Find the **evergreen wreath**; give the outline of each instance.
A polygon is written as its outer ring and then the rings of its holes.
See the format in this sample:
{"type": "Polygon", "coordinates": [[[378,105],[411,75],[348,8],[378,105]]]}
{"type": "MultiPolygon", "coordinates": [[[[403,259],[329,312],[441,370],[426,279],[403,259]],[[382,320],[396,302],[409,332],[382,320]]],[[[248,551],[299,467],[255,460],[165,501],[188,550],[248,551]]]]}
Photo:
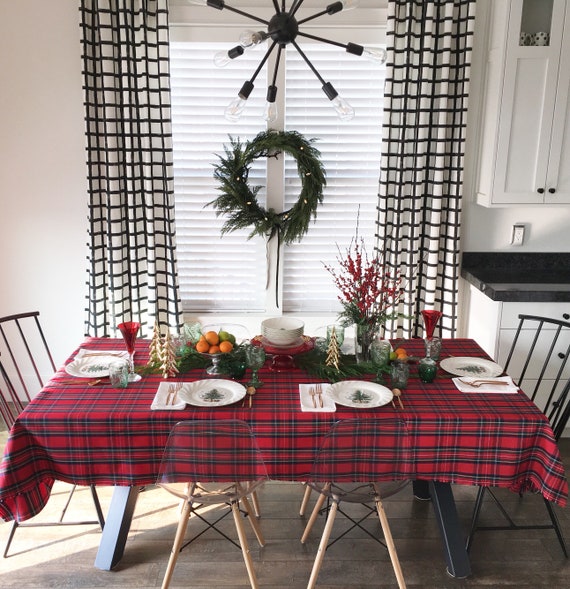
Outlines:
{"type": "Polygon", "coordinates": [[[269,240],[277,235],[279,247],[283,242],[286,246],[295,241],[300,241],[307,231],[312,218],[316,218],[317,206],[323,202],[323,189],[326,185],[325,170],[319,159],[320,153],[312,144],[316,139],[307,140],[297,131],[284,131],[268,130],[258,134],[253,140],[244,143],[230,135],[231,148],[225,147],[225,157],[218,155],[220,162],[215,168],[214,176],[219,183],[220,196],[208,204],[214,206],[217,216],[224,214],[229,217],[222,228],[222,234],[251,226],[253,227],[248,239],[256,235],[264,236],[269,240]],[[295,158],[302,187],[298,200],[291,209],[281,212],[277,212],[271,208],[267,210],[258,203],[257,195],[262,186],[248,187],[249,168],[255,159],[262,157],[277,157],[282,151],[295,158]]]}

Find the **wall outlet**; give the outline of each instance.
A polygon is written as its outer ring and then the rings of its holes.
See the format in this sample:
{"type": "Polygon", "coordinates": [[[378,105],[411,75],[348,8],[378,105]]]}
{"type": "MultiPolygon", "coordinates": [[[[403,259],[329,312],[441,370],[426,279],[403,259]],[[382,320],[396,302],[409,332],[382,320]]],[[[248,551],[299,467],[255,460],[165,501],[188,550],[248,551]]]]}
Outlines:
{"type": "Polygon", "coordinates": [[[525,229],[525,224],[515,224],[512,228],[511,241],[511,245],[518,246],[522,246],[524,241],[525,229]]]}

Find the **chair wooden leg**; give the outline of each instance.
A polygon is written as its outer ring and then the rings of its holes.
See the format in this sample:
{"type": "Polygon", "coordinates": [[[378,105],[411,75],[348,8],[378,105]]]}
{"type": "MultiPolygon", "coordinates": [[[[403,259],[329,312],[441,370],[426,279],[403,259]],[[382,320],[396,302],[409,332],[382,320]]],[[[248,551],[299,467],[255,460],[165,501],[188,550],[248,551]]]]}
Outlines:
{"type": "Polygon", "coordinates": [[[259,543],[262,547],[266,544],[261,530],[258,524],[257,519],[255,515],[251,505],[248,500],[245,496],[240,499],[248,515],[248,519],[251,526],[254,532],[259,543]]]}
{"type": "Polygon", "coordinates": [[[301,517],[305,515],[306,510],[308,503],[312,490],[310,486],[306,484],[304,493],[302,501],[300,507],[299,514],[301,517]]]}
{"type": "Polygon", "coordinates": [[[391,532],[388,520],[381,501],[378,497],[375,502],[377,511],[390,557],[395,575],[397,579],[399,589],[406,589],[406,586],[396,549],[391,532]]]}
{"type": "Polygon", "coordinates": [[[249,578],[252,589],[258,589],[257,581],[249,548],[246,535],[245,534],[238,504],[234,502],[231,506],[242,552],[249,578]]]}
{"type": "Polygon", "coordinates": [[[254,511],[255,515],[257,518],[261,517],[261,514],[259,502],[257,494],[257,491],[253,491],[252,495],[251,493],[251,498],[254,511]]]}
{"type": "Polygon", "coordinates": [[[169,560],[162,585],[162,589],[168,589],[173,572],[175,567],[186,532],[187,527],[191,512],[191,507],[190,502],[186,501],[181,513],[176,533],[169,560]]]}
{"type": "MultiPolygon", "coordinates": [[[[301,539],[301,543],[305,543],[310,532],[326,499],[326,495],[323,493],[321,493],[318,498],[316,502],[310,517],[308,521],[301,539]]],[[[326,490],[331,485],[327,485],[324,490],[326,490]]]]}
{"type": "Polygon", "coordinates": [[[323,533],[317,552],[315,560],[307,587],[307,589],[314,589],[322,564],[332,530],[338,507],[337,502],[332,502],[323,533]]]}

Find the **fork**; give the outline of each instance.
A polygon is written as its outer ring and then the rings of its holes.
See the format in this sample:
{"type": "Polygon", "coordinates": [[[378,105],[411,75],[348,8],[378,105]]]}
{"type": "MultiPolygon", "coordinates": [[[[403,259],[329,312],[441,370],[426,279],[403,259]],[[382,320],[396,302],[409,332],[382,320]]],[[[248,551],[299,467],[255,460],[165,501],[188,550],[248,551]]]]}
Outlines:
{"type": "Polygon", "coordinates": [[[457,379],[463,384],[477,388],[485,384],[490,385],[501,385],[505,386],[511,384],[505,381],[491,380],[480,379],[469,382],[459,378],[457,379]]]}
{"type": "Polygon", "coordinates": [[[319,404],[320,408],[323,408],[322,389],[322,386],[319,382],[315,387],[315,393],[319,400],[319,404]]]}
{"type": "Polygon", "coordinates": [[[315,399],[316,392],[314,387],[310,387],[309,390],[309,394],[311,397],[314,409],[315,408],[317,408],[316,400],[315,399]]]}

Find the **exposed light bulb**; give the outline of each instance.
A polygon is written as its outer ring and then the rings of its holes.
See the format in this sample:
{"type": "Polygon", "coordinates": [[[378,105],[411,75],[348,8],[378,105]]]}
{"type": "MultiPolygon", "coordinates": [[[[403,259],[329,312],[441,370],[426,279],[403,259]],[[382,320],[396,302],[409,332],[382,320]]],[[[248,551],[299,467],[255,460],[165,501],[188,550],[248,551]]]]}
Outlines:
{"type": "Polygon", "coordinates": [[[239,41],[241,46],[246,48],[251,46],[260,44],[262,42],[267,38],[267,34],[262,31],[245,30],[240,34],[239,41]]]}
{"type": "Polygon", "coordinates": [[[331,102],[337,114],[342,121],[346,121],[351,120],[354,116],[354,109],[347,101],[339,96],[338,93],[330,82],[326,82],[322,87],[322,89],[331,102]]]}
{"type": "Polygon", "coordinates": [[[344,99],[337,95],[331,102],[340,120],[344,121],[348,121],[353,119],[355,112],[353,107],[344,99]]]}
{"type": "Polygon", "coordinates": [[[278,117],[278,109],[275,101],[277,92],[277,87],[274,85],[269,85],[267,92],[267,99],[264,115],[264,119],[269,123],[275,122],[278,117]]]}
{"type": "Polygon", "coordinates": [[[387,52],[384,48],[368,47],[364,47],[362,55],[368,59],[372,61],[381,63],[385,63],[387,59],[387,52]]]}
{"type": "Polygon", "coordinates": [[[345,11],[353,9],[358,7],[359,3],[359,0],[340,0],[343,6],[343,10],[345,11]]]}
{"type": "Polygon", "coordinates": [[[227,66],[231,60],[230,59],[227,51],[219,51],[221,52],[217,52],[214,56],[214,63],[216,66],[221,68],[227,66]]]}
{"type": "Polygon", "coordinates": [[[236,98],[232,100],[225,110],[225,118],[230,121],[234,122],[238,121],[245,107],[246,102],[254,87],[254,84],[250,81],[245,81],[236,98]]]}
{"type": "Polygon", "coordinates": [[[224,114],[225,118],[231,122],[235,122],[239,121],[245,107],[246,99],[241,98],[238,96],[230,102],[230,103],[226,108],[224,114]]]}

